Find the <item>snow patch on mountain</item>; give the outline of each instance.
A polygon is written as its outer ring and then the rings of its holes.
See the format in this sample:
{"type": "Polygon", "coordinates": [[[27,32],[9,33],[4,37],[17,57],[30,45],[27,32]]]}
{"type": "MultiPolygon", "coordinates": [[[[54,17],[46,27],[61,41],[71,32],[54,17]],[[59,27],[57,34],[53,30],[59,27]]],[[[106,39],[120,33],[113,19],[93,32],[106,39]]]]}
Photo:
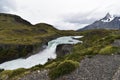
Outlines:
{"type": "Polygon", "coordinates": [[[110,17],[112,18],[109,18],[105,20],[104,19],[100,21],[105,22],[111,22],[114,18],[115,17],[110,17]]]}
{"type": "Polygon", "coordinates": [[[109,14],[108,12],[107,15],[102,19],[100,20],[103,22],[112,22],[110,21],[114,20],[115,17],[114,16],[109,14]]]}

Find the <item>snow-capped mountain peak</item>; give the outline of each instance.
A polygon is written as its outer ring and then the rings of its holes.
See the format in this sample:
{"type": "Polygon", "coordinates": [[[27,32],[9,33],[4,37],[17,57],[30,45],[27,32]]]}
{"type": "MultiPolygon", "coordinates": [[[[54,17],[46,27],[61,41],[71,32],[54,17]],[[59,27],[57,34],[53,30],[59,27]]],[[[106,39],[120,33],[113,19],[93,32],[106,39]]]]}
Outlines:
{"type": "Polygon", "coordinates": [[[103,22],[110,22],[115,18],[112,14],[111,16],[110,13],[107,13],[105,17],[102,19],[100,20],[103,22]]]}
{"type": "Polygon", "coordinates": [[[120,16],[119,15],[117,16],[118,15],[113,15],[113,16],[108,13],[107,14],[104,18],[103,18],[92,23],[93,24],[88,25],[83,28],[78,30],[78,31],[83,30],[96,29],[109,29],[116,30],[120,30],[120,16]]]}

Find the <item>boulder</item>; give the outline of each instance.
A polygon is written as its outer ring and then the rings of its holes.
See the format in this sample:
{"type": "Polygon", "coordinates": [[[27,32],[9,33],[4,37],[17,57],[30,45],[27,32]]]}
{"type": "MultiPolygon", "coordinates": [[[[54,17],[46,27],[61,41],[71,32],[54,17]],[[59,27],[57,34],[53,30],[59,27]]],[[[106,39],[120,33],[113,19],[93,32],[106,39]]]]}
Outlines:
{"type": "Polygon", "coordinates": [[[63,56],[67,54],[70,54],[72,50],[73,46],[74,45],[68,44],[60,44],[62,45],[58,45],[56,49],[57,58],[58,57],[59,57],[63,56]]]}

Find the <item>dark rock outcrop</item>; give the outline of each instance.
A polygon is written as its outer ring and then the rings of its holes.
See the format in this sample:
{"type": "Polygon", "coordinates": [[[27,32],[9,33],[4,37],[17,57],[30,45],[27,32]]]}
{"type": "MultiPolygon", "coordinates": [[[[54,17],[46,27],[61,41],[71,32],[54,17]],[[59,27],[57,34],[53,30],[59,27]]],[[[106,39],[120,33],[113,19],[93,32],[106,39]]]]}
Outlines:
{"type": "Polygon", "coordinates": [[[43,44],[39,44],[29,45],[21,45],[17,44],[19,45],[15,44],[17,45],[9,44],[4,45],[6,44],[0,44],[0,63],[4,63],[3,62],[15,59],[22,57],[24,58],[34,54],[44,49],[43,44]]]}
{"type": "Polygon", "coordinates": [[[39,43],[28,45],[12,44],[0,44],[0,64],[6,61],[7,61],[19,58],[26,58],[37,53],[41,51],[47,47],[47,42],[49,42],[51,40],[56,38],[58,36],[53,36],[49,37],[45,39],[44,38],[42,43],[39,43]]]}
{"type": "Polygon", "coordinates": [[[112,45],[116,47],[120,47],[120,39],[116,40],[115,40],[112,45]]]}
{"type": "Polygon", "coordinates": [[[74,45],[68,44],[60,44],[62,45],[58,45],[56,49],[56,53],[58,57],[65,56],[63,55],[70,54],[71,53],[73,46],[74,45]]]}

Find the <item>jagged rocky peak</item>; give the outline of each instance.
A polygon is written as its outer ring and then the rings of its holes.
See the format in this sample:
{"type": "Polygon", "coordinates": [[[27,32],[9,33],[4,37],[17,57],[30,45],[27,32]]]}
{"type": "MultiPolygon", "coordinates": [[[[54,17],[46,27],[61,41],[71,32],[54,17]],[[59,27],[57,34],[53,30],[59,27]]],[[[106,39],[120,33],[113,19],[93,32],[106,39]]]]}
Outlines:
{"type": "Polygon", "coordinates": [[[79,31],[84,30],[97,29],[106,29],[119,30],[120,28],[120,17],[116,15],[112,15],[109,13],[107,13],[105,17],[97,21],[96,21],[93,23],[89,25],[84,27],[84,28],[77,30],[79,31]]]}
{"type": "Polygon", "coordinates": [[[113,16],[109,13],[107,13],[105,17],[106,18],[111,18],[113,16]]]}
{"type": "Polygon", "coordinates": [[[107,13],[105,17],[102,19],[100,20],[103,22],[108,22],[112,21],[115,17],[109,13],[107,13]]]}

